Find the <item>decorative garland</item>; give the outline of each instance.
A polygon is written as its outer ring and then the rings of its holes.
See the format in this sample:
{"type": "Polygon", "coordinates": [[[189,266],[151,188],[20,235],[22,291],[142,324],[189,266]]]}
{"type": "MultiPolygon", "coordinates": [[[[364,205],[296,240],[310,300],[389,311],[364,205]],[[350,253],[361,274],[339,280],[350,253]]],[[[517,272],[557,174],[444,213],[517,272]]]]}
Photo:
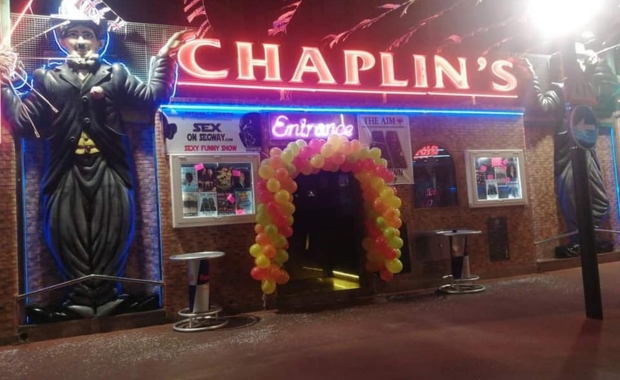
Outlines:
{"type": "Polygon", "coordinates": [[[315,174],[322,170],[352,172],[360,183],[364,201],[366,236],[361,243],[366,252],[366,271],[377,272],[384,281],[390,281],[395,273],[399,273],[404,268],[400,259],[403,243],[399,230],[402,224],[399,208],[402,202],[396,194],[396,189],[385,184],[394,181],[394,176],[387,168],[387,161],[381,157],[381,152],[379,148],[370,149],[358,140],[349,141],[342,136],[332,135],[326,140],[311,139],[307,144],[303,139],[289,143],[285,149],[272,148],[269,153],[270,157],[262,161],[259,168],[259,175],[261,180],[257,182],[256,197],[258,202],[256,213],[255,242],[248,251],[254,258],[255,267],[251,271],[252,278],[261,282],[261,288],[264,294],[272,294],[278,285],[286,284],[289,280],[289,274],[281,267],[288,259],[288,239],[293,233],[292,226],[294,209],[292,194],[298,189],[294,178],[301,173],[305,175],[315,174]]]}

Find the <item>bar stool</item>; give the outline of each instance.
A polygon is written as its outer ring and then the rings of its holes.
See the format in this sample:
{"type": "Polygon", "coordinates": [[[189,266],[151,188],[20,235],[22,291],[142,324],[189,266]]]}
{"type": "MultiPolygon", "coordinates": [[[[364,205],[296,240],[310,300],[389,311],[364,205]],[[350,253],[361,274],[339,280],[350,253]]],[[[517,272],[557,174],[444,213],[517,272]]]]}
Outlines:
{"type": "Polygon", "coordinates": [[[443,277],[444,280],[450,280],[450,283],[439,286],[439,291],[451,294],[458,294],[475,293],[484,291],[485,287],[475,283],[480,277],[470,273],[469,260],[469,255],[467,249],[467,237],[471,235],[481,234],[480,230],[458,229],[444,230],[436,232],[440,235],[448,237],[451,256],[451,270],[452,274],[443,277]]]}
{"type": "Polygon", "coordinates": [[[174,255],[169,258],[175,261],[187,261],[187,273],[189,300],[189,307],[181,310],[177,313],[184,319],[174,324],[173,329],[180,332],[194,332],[217,329],[224,326],[229,322],[227,319],[218,317],[223,308],[215,305],[210,305],[209,294],[209,285],[210,281],[209,270],[209,260],[221,257],[226,253],[219,251],[206,251],[200,252],[174,255]]]}

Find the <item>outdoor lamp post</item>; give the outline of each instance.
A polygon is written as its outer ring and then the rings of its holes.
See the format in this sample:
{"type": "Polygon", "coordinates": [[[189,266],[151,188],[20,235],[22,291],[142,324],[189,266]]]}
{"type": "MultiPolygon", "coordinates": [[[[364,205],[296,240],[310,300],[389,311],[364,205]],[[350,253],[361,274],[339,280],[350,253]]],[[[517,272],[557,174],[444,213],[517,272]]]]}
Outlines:
{"type": "Polygon", "coordinates": [[[578,64],[574,36],[601,10],[604,0],[530,0],[529,13],[532,21],[538,25],[544,38],[555,38],[559,39],[564,85],[565,117],[574,145],[571,149],[571,157],[578,232],[586,312],[587,317],[593,319],[602,319],[603,315],[595,238],[595,229],[592,212],[587,150],[595,146],[598,135],[598,126],[596,118],[590,106],[597,102],[578,64]]]}

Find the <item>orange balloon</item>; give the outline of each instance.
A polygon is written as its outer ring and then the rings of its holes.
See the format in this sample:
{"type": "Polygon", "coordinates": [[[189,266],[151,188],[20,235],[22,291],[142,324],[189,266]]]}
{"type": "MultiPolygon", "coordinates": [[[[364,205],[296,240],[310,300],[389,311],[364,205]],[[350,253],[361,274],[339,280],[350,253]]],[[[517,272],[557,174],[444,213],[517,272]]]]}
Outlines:
{"type": "Polygon", "coordinates": [[[254,228],[254,230],[256,234],[260,234],[260,233],[264,232],[264,226],[260,224],[256,224],[254,228]]]}
{"type": "Polygon", "coordinates": [[[269,244],[263,246],[263,252],[264,256],[270,259],[275,257],[276,253],[276,249],[273,245],[269,244]]]}
{"type": "Polygon", "coordinates": [[[256,237],[255,239],[256,243],[261,245],[264,246],[268,244],[271,244],[272,241],[270,236],[265,233],[259,233],[256,237]]]}

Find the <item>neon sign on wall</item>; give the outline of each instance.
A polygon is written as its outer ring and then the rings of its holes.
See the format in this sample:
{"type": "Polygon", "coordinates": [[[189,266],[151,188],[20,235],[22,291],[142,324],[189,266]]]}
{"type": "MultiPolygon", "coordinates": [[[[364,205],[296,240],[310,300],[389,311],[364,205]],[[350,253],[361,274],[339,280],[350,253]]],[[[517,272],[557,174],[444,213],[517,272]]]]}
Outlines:
{"type": "Polygon", "coordinates": [[[187,42],[178,53],[178,63],[182,70],[182,76],[178,86],[198,86],[266,90],[272,90],[413,95],[438,95],[516,98],[517,78],[512,72],[513,66],[511,61],[499,59],[493,61],[481,56],[475,60],[459,57],[449,60],[439,55],[430,56],[414,54],[396,61],[394,53],[382,52],[375,54],[361,50],[344,50],[339,62],[329,63],[318,48],[303,46],[294,61],[295,69],[287,75],[283,74],[280,45],[262,43],[262,54],[255,54],[252,42],[234,42],[236,57],[232,58],[223,57],[222,43],[219,39],[207,38],[187,42]],[[472,89],[470,76],[477,72],[486,79],[482,87],[484,91],[472,89]],[[372,74],[379,79],[379,83],[369,83],[366,74],[372,74]],[[337,80],[333,73],[343,71],[343,77],[337,80]]]}
{"type": "Polygon", "coordinates": [[[270,116],[270,140],[287,140],[320,138],[327,138],[330,134],[335,134],[346,137],[350,139],[356,137],[356,130],[352,118],[348,115],[292,115],[274,114],[270,116]]]}
{"type": "Polygon", "coordinates": [[[427,145],[418,150],[415,154],[414,157],[420,157],[435,156],[439,154],[439,147],[436,145],[427,145]]]}

